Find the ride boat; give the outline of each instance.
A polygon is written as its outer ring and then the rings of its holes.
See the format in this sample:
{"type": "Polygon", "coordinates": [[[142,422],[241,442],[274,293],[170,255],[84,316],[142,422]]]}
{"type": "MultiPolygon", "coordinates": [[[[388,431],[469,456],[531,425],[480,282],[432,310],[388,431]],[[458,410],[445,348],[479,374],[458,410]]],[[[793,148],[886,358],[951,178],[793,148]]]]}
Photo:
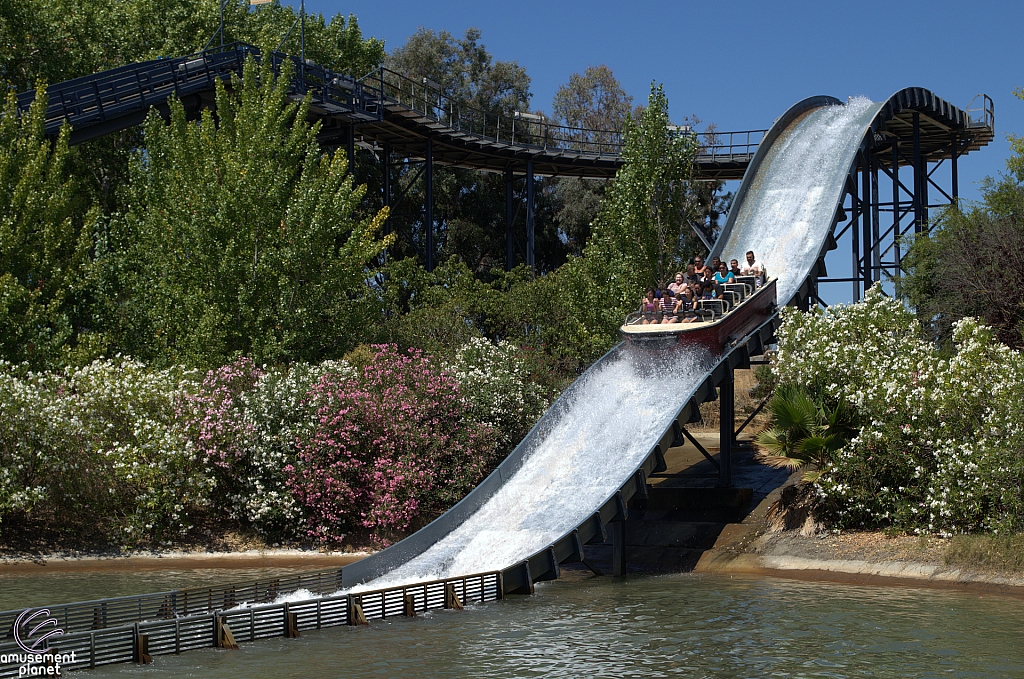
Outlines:
{"type": "Polygon", "coordinates": [[[732,343],[746,336],[773,316],[777,310],[776,278],[771,278],[758,287],[754,276],[739,276],[735,283],[718,285],[718,297],[711,300],[700,300],[694,313],[697,320],[693,322],[660,324],[661,314],[656,314],[658,323],[643,324],[646,315],[642,312],[635,312],[629,315],[620,329],[621,338],[628,343],[646,345],[653,342],[660,347],[667,345],[701,345],[717,353],[732,343]]]}

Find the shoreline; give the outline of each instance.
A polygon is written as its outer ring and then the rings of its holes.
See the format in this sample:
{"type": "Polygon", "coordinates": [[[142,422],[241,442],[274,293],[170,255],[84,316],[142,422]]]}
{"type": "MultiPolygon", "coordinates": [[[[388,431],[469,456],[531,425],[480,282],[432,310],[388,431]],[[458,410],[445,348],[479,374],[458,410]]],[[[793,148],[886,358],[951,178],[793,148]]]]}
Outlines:
{"type": "Polygon", "coordinates": [[[842,559],[817,559],[794,556],[762,555],[755,553],[713,549],[704,553],[693,572],[706,574],[774,577],[801,581],[887,587],[902,587],[938,589],[1024,598],[1024,578],[971,571],[924,562],[904,561],[873,561],[842,559]]]}
{"type": "Polygon", "coordinates": [[[224,569],[308,567],[312,569],[347,565],[368,556],[370,552],[323,552],[312,550],[274,548],[265,550],[223,551],[191,551],[147,552],[123,555],[119,554],[103,555],[65,553],[7,556],[0,557],[0,575],[54,572],[125,571],[175,569],[224,569]]]}
{"type": "Polygon", "coordinates": [[[922,587],[1024,598],[1024,573],[962,568],[947,563],[944,556],[950,542],[931,536],[891,536],[879,531],[818,532],[805,535],[801,530],[771,531],[765,519],[769,507],[780,497],[783,489],[798,480],[795,473],[787,483],[768,494],[742,523],[732,524],[723,531],[713,546],[702,554],[693,570],[694,573],[775,577],[806,581],[890,587],[922,587]]]}

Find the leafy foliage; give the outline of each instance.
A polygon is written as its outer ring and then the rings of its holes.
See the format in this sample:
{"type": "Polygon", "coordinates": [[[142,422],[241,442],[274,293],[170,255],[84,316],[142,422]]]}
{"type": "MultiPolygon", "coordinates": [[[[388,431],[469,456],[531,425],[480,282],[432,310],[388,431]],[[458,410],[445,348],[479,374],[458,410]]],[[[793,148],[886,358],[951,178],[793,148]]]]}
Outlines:
{"type": "Polygon", "coordinates": [[[669,129],[668,102],[662,87],[652,85],[648,105],[639,121],[628,118],[624,132],[623,167],[619,170],[593,227],[593,241],[589,247],[606,260],[620,258],[624,261],[633,298],[652,282],[664,282],[681,267],[687,252],[690,225],[696,214],[691,186],[697,143],[694,135],[669,129]]]}
{"type": "Polygon", "coordinates": [[[832,307],[826,312],[808,315],[786,309],[780,334],[776,371],[782,384],[802,385],[818,400],[844,404],[856,410],[859,427],[849,443],[833,453],[818,480],[825,516],[836,525],[846,527],[892,527],[920,532],[961,533],[979,531],[1017,531],[1024,525],[1024,432],[1021,408],[1024,401],[1024,357],[994,340],[992,331],[969,318],[958,322],[953,328],[952,355],[946,358],[933,343],[926,341],[913,314],[897,301],[886,298],[876,286],[860,304],[832,307]]]}
{"type": "Polygon", "coordinates": [[[786,384],[779,388],[769,401],[768,408],[772,418],[772,426],[758,434],[755,441],[761,449],[757,459],[771,466],[798,470],[812,464],[817,468],[806,473],[803,480],[816,481],[820,472],[832,461],[834,453],[848,443],[852,435],[852,409],[842,401],[829,408],[820,403],[803,387],[795,384],[786,384]]]}
{"type": "Polygon", "coordinates": [[[310,397],[318,404],[316,424],[308,438],[298,443],[295,465],[286,467],[289,487],[306,512],[307,535],[327,544],[340,542],[352,528],[369,529],[376,539],[386,544],[396,532],[406,530],[420,515],[430,516],[452,505],[481,478],[491,462],[492,430],[484,425],[459,425],[466,411],[458,383],[417,350],[402,354],[394,346],[378,345],[375,359],[350,379],[327,375],[312,389],[310,397]]]}
{"type": "Polygon", "coordinates": [[[140,153],[133,167],[130,212],[110,226],[114,244],[105,262],[107,274],[124,287],[128,305],[111,298],[103,316],[117,321],[118,345],[145,359],[213,366],[241,353],[260,361],[317,360],[355,344],[359,326],[369,312],[362,297],[368,266],[394,237],[375,238],[387,212],[359,221],[350,218],[365,189],[353,186],[344,154],[322,155],[316,141],[317,126],[306,123],[307,102],[287,102],[288,72],[278,78],[249,59],[242,78],[233,82],[232,91],[217,86],[217,120],[207,111],[198,124],[188,122],[182,105],[172,102],[169,126],[155,113],[146,121],[146,152],[140,153]]]}
{"type": "Polygon", "coordinates": [[[94,214],[83,215],[75,196],[75,183],[65,175],[68,129],[53,143],[43,135],[47,97],[41,93],[26,115],[18,115],[14,94],[8,94],[0,121],[0,356],[15,362],[27,361],[34,367],[63,364],[77,328],[82,279],[90,245],[88,229],[84,228],[83,218],[94,219],[94,214]]]}

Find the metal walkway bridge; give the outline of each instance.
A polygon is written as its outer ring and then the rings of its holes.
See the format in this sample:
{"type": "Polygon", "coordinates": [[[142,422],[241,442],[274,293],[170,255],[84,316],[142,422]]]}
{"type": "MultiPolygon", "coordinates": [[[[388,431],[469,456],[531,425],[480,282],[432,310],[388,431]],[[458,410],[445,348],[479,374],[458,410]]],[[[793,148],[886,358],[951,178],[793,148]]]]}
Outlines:
{"type": "MultiPolygon", "coordinates": [[[[388,146],[394,153],[421,160],[431,154],[434,163],[481,170],[527,174],[529,162],[535,176],[613,177],[622,163],[620,132],[563,127],[529,114],[498,115],[459,105],[428,80],[417,81],[383,67],[358,80],[275,51],[269,55],[276,71],[288,60],[293,64],[292,96],[299,98],[308,93],[312,98],[311,117],[322,121],[321,141],[327,145],[362,144],[376,148],[388,146]]],[[[56,136],[64,122],[72,125],[71,144],[77,144],[140,124],[153,106],[166,114],[168,97],[176,96],[191,114],[214,105],[215,83],[240,74],[246,57],[262,58],[259,49],[241,42],[186,56],[141,62],[48,86],[47,134],[56,136]]],[[[740,179],[766,130],[700,134],[703,150],[698,159],[702,175],[707,178],[740,179]]],[[[19,106],[26,109],[35,98],[35,90],[18,95],[19,106]]]]}
{"type": "MultiPolygon", "coordinates": [[[[525,113],[503,116],[470,108],[451,99],[428,79],[415,80],[382,67],[358,80],[275,51],[268,56],[277,72],[287,60],[293,65],[291,97],[311,96],[310,118],[321,121],[321,143],[330,146],[345,146],[352,161],[356,145],[369,149],[384,162],[383,205],[391,206],[401,198],[391,185],[389,168],[393,156],[421,163],[424,186],[423,220],[425,236],[423,259],[429,271],[434,265],[433,165],[438,164],[506,174],[506,269],[515,265],[516,241],[513,235],[513,176],[530,177],[526,184],[526,237],[522,255],[528,265],[534,265],[534,176],[612,177],[622,164],[620,132],[564,127],[525,113]]],[[[864,177],[873,177],[851,207],[856,213],[873,205],[876,228],[879,207],[900,213],[900,192],[908,196],[917,229],[926,223],[929,186],[933,186],[950,201],[957,199],[957,158],[990,142],[993,135],[991,100],[985,97],[980,108],[962,111],[923,89],[913,88],[896,93],[885,105],[887,120],[877,139],[860,153],[864,177]],[[888,208],[871,196],[880,171],[892,180],[903,166],[913,169],[915,182],[912,188],[893,179],[893,199],[888,208]],[[952,189],[946,192],[932,180],[930,167],[945,162],[952,166],[952,189]]],[[[46,133],[55,137],[66,122],[71,126],[70,144],[74,145],[140,124],[154,107],[166,115],[170,96],[177,97],[191,116],[214,104],[215,85],[241,73],[246,57],[264,58],[256,47],[237,43],[186,56],[133,64],[49,86],[46,133]]],[[[741,179],[758,151],[768,130],[699,133],[701,150],[696,159],[699,177],[706,179],[741,179]]],[[[875,280],[899,266],[898,246],[888,246],[861,257],[856,280],[875,280]],[[895,259],[886,260],[885,253],[895,250],[895,259]]],[[[903,230],[899,218],[891,229],[858,235],[854,247],[887,239],[895,244],[903,230]]],[[[27,109],[37,94],[33,91],[18,94],[19,106],[27,109]]]]}

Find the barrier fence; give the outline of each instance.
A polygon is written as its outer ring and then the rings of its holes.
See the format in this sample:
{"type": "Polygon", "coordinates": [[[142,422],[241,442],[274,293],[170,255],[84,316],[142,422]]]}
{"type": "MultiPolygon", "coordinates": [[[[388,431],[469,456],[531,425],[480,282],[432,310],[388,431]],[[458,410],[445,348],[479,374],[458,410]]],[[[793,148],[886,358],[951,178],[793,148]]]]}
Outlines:
{"type": "MultiPolygon", "coordinates": [[[[64,635],[50,638],[47,653],[74,659],[60,664],[62,669],[81,669],[116,663],[149,663],[155,655],[179,654],[184,651],[210,647],[233,648],[240,642],[250,642],[269,637],[298,637],[302,631],[336,626],[364,624],[370,620],[401,616],[410,617],[431,609],[458,609],[469,603],[484,603],[502,599],[502,576],[498,571],[347,594],[333,594],[297,601],[265,603],[267,596],[279,597],[319,583],[321,595],[334,577],[340,585],[340,570],[279,579],[269,583],[178,591],[49,607],[50,617],[71,622],[64,635]],[[185,608],[190,598],[193,609],[185,608]],[[294,588],[284,592],[284,584],[294,588]],[[206,593],[205,603],[199,593],[206,593]]],[[[13,639],[15,611],[2,614],[8,627],[7,638],[0,645],[0,665],[0,678],[26,676],[18,656],[24,653],[13,639]]]]}

